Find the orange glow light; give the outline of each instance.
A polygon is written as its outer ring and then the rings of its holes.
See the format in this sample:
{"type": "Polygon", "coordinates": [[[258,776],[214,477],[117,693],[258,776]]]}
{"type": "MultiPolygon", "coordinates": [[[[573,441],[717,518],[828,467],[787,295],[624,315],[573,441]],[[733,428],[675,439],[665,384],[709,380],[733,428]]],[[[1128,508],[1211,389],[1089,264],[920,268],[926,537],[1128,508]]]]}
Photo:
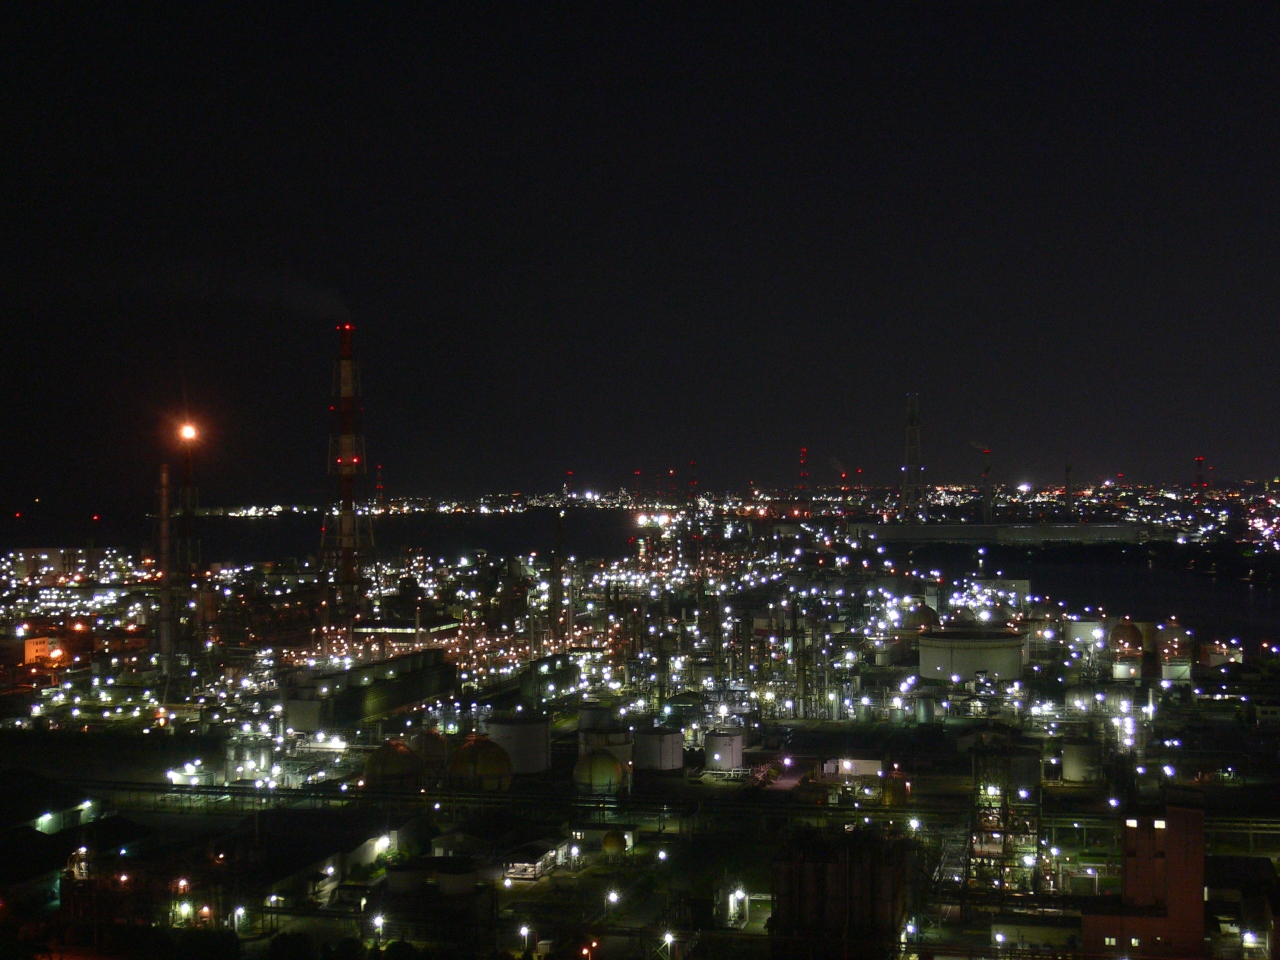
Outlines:
{"type": "Polygon", "coordinates": [[[179,433],[181,438],[186,441],[192,441],[196,439],[197,435],[197,431],[194,425],[188,423],[181,426],[179,433]]]}

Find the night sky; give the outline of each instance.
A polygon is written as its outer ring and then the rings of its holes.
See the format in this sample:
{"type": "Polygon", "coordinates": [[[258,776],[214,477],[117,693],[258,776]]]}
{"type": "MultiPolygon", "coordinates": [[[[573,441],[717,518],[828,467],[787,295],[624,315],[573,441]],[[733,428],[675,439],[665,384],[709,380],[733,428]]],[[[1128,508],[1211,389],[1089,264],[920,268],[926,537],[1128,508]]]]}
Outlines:
{"type": "Polygon", "coordinates": [[[1276,317],[1280,291],[1280,22],[1275,5],[932,4],[778,5],[719,4],[259,5],[6,4],[0,16],[0,308],[5,334],[0,359],[12,411],[4,417],[0,507],[140,516],[184,405],[205,432],[199,467],[205,504],[323,499],[334,321],[352,319],[364,375],[368,451],[394,496],[553,489],[570,468],[587,484],[611,485],[696,459],[704,486],[795,482],[797,448],[808,445],[815,482],[833,481],[840,466],[887,483],[901,464],[905,392],[921,392],[925,457],[933,480],[976,481],[987,444],[1000,481],[1056,482],[1069,459],[1080,482],[1120,472],[1141,480],[1190,480],[1197,453],[1234,480],[1277,474],[1276,317]]]}

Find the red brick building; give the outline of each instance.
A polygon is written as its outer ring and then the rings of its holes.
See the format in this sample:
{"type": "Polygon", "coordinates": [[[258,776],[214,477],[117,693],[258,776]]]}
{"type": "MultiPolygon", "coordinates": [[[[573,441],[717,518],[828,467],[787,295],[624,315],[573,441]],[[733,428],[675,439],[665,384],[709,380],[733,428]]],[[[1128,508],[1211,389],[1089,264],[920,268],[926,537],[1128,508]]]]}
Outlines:
{"type": "Polygon", "coordinates": [[[1122,830],[1123,883],[1121,897],[1100,898],[1082,917],[1083,950],[1088,953],[1111,954],[1127,957],[1196,957],[1204,954],[1204,811],[1188,807],[1168,806],[1162,809],[1127,814],[1122,830]]]}

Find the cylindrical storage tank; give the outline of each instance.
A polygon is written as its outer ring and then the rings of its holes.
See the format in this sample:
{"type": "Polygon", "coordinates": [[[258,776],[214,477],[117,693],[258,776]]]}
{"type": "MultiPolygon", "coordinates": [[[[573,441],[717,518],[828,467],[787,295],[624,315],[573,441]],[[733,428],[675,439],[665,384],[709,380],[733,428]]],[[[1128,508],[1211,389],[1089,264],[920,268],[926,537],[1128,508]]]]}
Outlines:
{"type": "Polygon", "coordinates": [[[895,707],[890,709],[890,722],[894,724],[902,724],[905,719],[905,710],[900,707],[895,707]]]}
{"type": "Polygon", "coordinates": [[[625,728],[615,727],[579,731],[579,754],[581,758],[595,751],[603,750],[615,757],[625,770],[630,770],[633,758],[633,741],[631,731],[625,728]]]}
{"type": "Polygon", "coordinates": [[[605,749],[593,751],[580,758],[574,768],[573,777],[575,787],[578,792],[593,795],[616,795],[624,783],[624,769],[614,756],[605,749]]]}
{"type": "Polygon", "coordinates": [[[705,758],[704,767],[709,770],[718,771],[728,771],[743,768],[743,735],[741,731],[715,731],[707,733],[704,739],[705,758]]]}
{"type": "Polygon", "coordinates": [[[1069,644],[1074,643],[1078,645],[1101,649],[1100,645],[1105,646],[1107,635],[1105,622],[1100,619],[1083,619],[1081,620],[1068,620],[1064,625],[1065,640],[1069,644]]]}
{"type": "Polygon", "coordinates": [[[614,720],[614,710],[612,704],[604,701],[588,700],[580,704],[578,714],[578,731],[597,729],[609,726],[614,720]]]}
{"type": "Polygon", "coordinates": [[[651,728],[634,731],[633,754],[634,771],[671,771],[683,769],[683,754],[684,736],[679,730],[667,728],[651,728]]]}
{"type": "Polygon", "coordinates": [[[859,702],[857,706],[857,720],[861,722],[867,722],[873,719],[872,705],[859,702]]]}
{"type": "Polygon", "coordinates": [[[250,779],[269,775],[274,762],[274,742],[265,737],[254,736],[233,739],[228,742],[227,755],[227,778],[231,780],[240,779],[250,779]]]}
{"type": "Polygon", "coordinates": [[[1062,780],[1072,782],[1087,782],[1096,779],[1100,760],[1100,752],[1097,744],[1084,739],[1073,739],[1063,741],[1061,754],[1062,758],[1062,780]]]}
{"type": "Polygon", "coordinates": [[[486,724],[486,731],[491,740],[503,748],[511,759],[513,775],[541,774],[550,769],[549,721],[543,717],[531,715],[490,719],[486,724]]]}
{"type": "Polygon", "coordinates": [[[1141,660],[1131,659],[1114,662],[1112,669],[1113,680],[1125,681],[1137,679],[1141,678],[1142,668],[1141,660]]]}
{"type": "Polygon", "coordinates": [[[1192,678],[1190,661],[1182,661],[1161,663],[1161,676],[1162,680],[1181,682],[1189,682],[1192,678]]]}
{"type": "Polygon", "coordinates": [[[1009,682],[1018,679],[1021,673],[1023,660],[1023,638],[1021,634],[1008,630],[968,627],[961,627],[927,631],[922,635],[919,642],[921,678],[944,680],[957,675],[963,680],[973,680],[979,672],[984,672],[989,680],[1009,682]]]}
{"type": "Polygon", "coordinates": [[[934,722],[935,716],[935,705],[932,698],[921,696],[916,699],[916,719],[919,724],[929,724],[934,722]]]}

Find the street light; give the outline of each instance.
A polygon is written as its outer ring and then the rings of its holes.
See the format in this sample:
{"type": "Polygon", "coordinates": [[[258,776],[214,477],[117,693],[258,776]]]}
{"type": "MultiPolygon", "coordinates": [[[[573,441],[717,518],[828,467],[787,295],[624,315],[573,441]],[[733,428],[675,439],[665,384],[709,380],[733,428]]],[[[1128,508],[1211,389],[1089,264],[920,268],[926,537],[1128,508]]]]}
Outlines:
{"type": "Polygon", "coordinates": [[[609,890],[607,897],[608,901],[611,905],[615,905],[618,903],[619,897],[617,890],[609,890]]]}
{"type": "Polygon", "coordinates": [[[194,441],[198,435],[196,427],[190,423],[184,423],[179,430],[179,435],[182,440],[188,442],[194,441]]]}
{"type": "Polygon", "coordinates": [[[521,925],[519,932],[523,939],[523,950],[527,952],[528,946],[529,927],[526,925],[521,925]]]}
{"type": "Polygon", "coordinates": [[[665,861],[667,858],[667,854],[664,848],[663,850],[658,850],[657,857],[660,861],[665,861]]]}
{"type": "Polygon", "coordinates": [[[381,935],[384,924],[384,917],[381,915],[377,915],[373,918],[372,922],[376,932],[375,937],[376,943],[380,945],[381,935]]]}

